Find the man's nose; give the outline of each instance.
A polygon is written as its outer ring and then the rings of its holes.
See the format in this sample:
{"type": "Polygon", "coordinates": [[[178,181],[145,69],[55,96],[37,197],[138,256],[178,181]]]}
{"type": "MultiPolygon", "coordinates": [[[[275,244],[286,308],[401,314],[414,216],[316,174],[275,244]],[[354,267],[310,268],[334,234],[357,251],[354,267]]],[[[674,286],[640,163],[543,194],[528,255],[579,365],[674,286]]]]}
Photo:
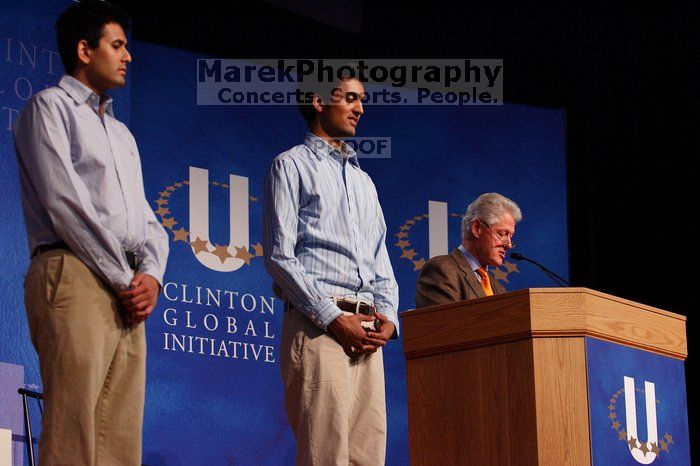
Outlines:
{"type": "Polygon", "coordinates": [[[364,113],[362,101],[359,98],[356,102],[355,109],[354,107],[353,111],[357,116],[361,116],[364,113]]]}

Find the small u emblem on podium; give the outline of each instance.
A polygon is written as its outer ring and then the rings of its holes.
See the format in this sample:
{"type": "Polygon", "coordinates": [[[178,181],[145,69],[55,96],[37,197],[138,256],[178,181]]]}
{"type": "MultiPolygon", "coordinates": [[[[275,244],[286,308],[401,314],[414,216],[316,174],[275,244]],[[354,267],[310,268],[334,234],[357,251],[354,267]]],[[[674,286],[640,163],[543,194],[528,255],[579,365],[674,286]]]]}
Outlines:
{"type": "Polygon", "coordinates": [[[646,442],[642,442],[639,438],[637,427],[636,397],[635,388],[635,382],[633,378],[624,376],[624,391],[627,441],[630,452],[636,461],[642,464],[651,464],[657,457],[658,451],[658,432],[656,406],[655,384],[645,380],[645,387],[644,391],[647,425],[647,438],[646,442]]]}

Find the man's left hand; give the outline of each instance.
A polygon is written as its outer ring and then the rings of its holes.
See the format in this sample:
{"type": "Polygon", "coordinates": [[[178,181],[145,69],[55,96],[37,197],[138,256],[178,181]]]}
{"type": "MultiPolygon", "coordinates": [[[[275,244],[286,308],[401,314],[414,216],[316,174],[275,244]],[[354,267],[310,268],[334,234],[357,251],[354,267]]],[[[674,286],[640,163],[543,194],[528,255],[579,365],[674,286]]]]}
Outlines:
{"type": "Polygon", "coordinates": [[[378,312],[374,315],[379,322],[378,330],[374,331],[368,328],[365,339],[368,344],[376,346],[382,346],[393,336],[395,329],[394,324],[388,321],[387,317],[378,312]]]}
{"type": "Polygon", "coordinates": [[[130,284],[130,289],[120,292],[119,296],[121,303],[127,310],[127,320],[132,323],[139,323],[145,321],[156,306],[158,295],[160,291],[160,286],[157,280],[150,275],[146,274],[136,273],[133,278],[130,284]]]}

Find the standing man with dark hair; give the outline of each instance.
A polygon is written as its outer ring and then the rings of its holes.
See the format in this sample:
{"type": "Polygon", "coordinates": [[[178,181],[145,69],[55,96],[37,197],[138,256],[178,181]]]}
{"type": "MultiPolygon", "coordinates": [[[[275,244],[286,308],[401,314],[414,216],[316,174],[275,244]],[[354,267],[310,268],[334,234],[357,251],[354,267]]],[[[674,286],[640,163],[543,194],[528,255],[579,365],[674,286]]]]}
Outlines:
{"type": "Polygon", "coordinates": [[[124,86],[131,57],[126,48],[129,20],[124,12],[104,1],[87,0],[70,6],[56,22],[59,52],[66,71],[58,85],[37,93],[18,117],[14,130],[22,193],[22,201],[32,260],[25,281],[25,302],[32,340],[39,357],[45,402],[39,452],[41,465],[140,465],[145,379],[146,340],[143,322],[154,309],[162,283],[168,252],[168,238],[145,198],[138,148],[128,128],[113,117],[112,100],[105,91],[124,86]]]}
{"type": "Polygon", "coordinates": [[[367,174],[360,169],[356,154],[342,139],[354,136],[362,111],[363,84],[356,79],[340,79],[330,93],[315,94],[306,114],[309,130],[303,143],[278,156],[273,162],[265,182],[264,233],[265,265],[274,280],[276,291],[286,302],[280,350],[288,419],[297,441],[296,465],[384,465],[386,446],[386,413],[382,347],[398,333],[398,289],[385,245],[386,227],[375,187],[367,174]]]}
{"type": "Polygon", "coordinates": [[[434,257],[425,263],[419,276],[416,289],[416,307],[420,308],[505,293],[505,289],[488,270],[489,266],[498,267],[502,265],[506,252],[514,247],[513,240],[516,224],[522,220],[522,214],[518,205],[510,199],[497,193],[484,193],[469,205],[461,225],[462,243],[449,254],[434,257]]]}

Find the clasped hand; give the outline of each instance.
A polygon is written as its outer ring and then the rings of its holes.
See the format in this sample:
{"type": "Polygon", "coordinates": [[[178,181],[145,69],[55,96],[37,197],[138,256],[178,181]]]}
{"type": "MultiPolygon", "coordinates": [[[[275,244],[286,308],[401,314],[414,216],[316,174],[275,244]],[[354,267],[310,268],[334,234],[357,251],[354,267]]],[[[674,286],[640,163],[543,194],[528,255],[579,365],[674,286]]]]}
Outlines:
{"type": "Polygon", "coordinates": [[[328,327],[330,331],[341,345],[345,353],[351,357],[356,357],[366,353],[373,353],[379,348],[386,345],[386,341],[390,339],[394,332],[394,324],[388,321],[386,317],[379,313],[370,316],[358,313],[351,315],[341,315],[334,320],[328,327]],[[362,322],[374,322],[376,318],[378,325],[373,329],[363,327],[362,322]]]}
{"type": "Polygon", "coordinates": [[[136,273],[133,278],[130,284],[130,289],[118,293],[120,304],[126,309],[126,318],[128,322],[136,324],[145,321],[156,306],[158,295],[160,291],[160,285],[156,279],[149,274],[136,273]]]}

